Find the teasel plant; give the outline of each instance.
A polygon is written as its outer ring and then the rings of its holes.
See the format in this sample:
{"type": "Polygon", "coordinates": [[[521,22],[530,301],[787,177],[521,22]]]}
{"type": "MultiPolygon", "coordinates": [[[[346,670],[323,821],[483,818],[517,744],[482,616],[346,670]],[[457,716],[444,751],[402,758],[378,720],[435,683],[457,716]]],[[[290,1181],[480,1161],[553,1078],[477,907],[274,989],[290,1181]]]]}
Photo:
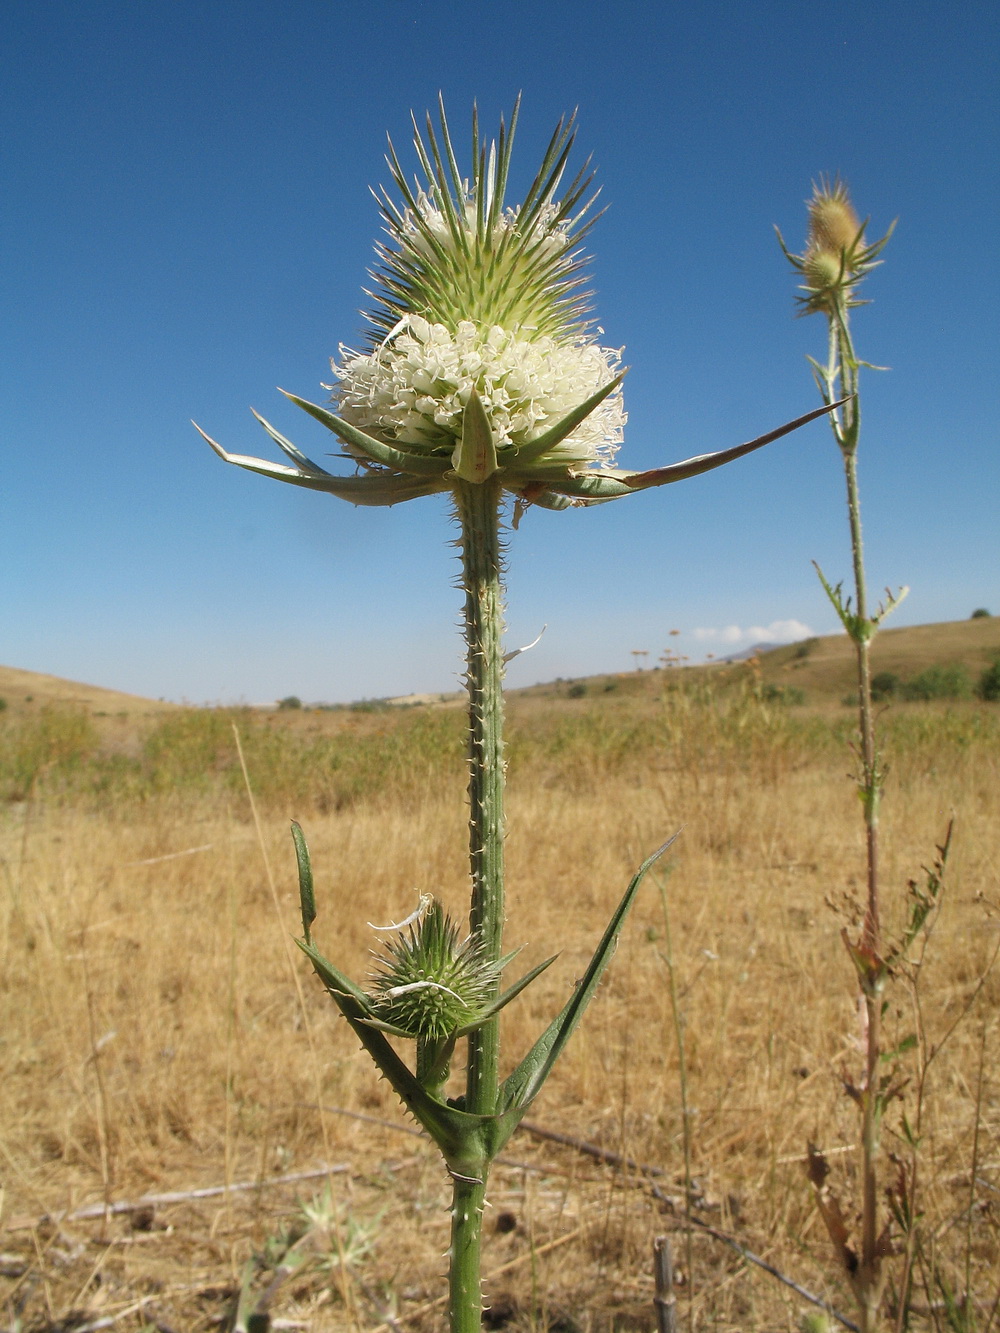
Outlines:
{"type": "Polygon", "coordinates": [[[519,105],[493,142],[484,141],[473,111],[470,174],[463,176],[440,98],[437,117],[413,123],[418,172],[409,178],[390,140],[386,159],[394,188],[376,193],[386,239],[378,243],[367,344],[358,352],[341,346],[327,405],[285,395],[329,431],[355,472],[337,476],[311,459],[259,415],[254,415],[288,464],[232,453],[201,432],[222,460],[259,474],[362,505],[387,506],[433,494],[450,495],[459,528],[468,704],[470,915],[466,934],[431,898],[391,932],[368,990],[319,953],[311,935],[316,912],[309,852],[301,828],[293,823],[303,925],[301,947],[336,1005],[403,1104],[438,1145],[453,1184],[449,1304],[451,1333],[468,1333],[481,1327],[481,1225],[490,1165],[532,1104],[596,991],[640,883],[670,842],[653,852],[636,872],[564,1007],[506,1077],[501,1078],[499,1012],[554,961],[551,957],[505,988],[501,974],[515,955],[504,953],[504,667],[503,624],[504,593],[501,530],[508,517],[514,529],[532,506],[555,510],[593,506],[698,475],[748,454],[832,409],[830,403],[747,443],[652,470],[631,473],[614,465],[625,423],[620,352],[599,344],[585,285],[588,262],[580,245],[598,215],[589,165],[569,176],[575,119],[560,120],[521,204],[505,202],[519,105]],[[450,1098],[445,1089],[458,1043],[466,1050],[465,1092],[450,1098]],[[409,1040],[416,1044],[412,1061],[399,1054],[409,1040]]]}
{"type": "MultiPolygon", "coordinates": [[[[886,770],[879,749],[871,685],[871,645],[881,624],[907,593],[906,586],[893,593],[887,588],[884,601],[872,608],[866,581],[857,462],[861,427],[860,374],[863,368],[883,370],[857,358],[850,323],[851,311],[867,303],[861,296],[861,284],[881,261],[879,257],[893,233],[895,222],[877,242],[866,241],[867,223],[859,221],[846,184],[839,178],[818,180],[809,201],[807,243],[802,255],[790,252],[778,230],[779,245],[800,278],[799,314],[821,314],[828,324],[827,360],[808,358],[843,462],[853,567],[853,594],[840,583],[832,585],[818,565],[814,566],[823,588],[852,643],[856,662],[858,710],[857,785],[865,822],[866,897],[860,931],[853,937],[845,927],[843,939],[854,966],[860,989],[864,1066],[860,1079],[845,1078],[845,1087],[860,1109],[862,1166],[859,1237],[853,1244],[846,1219],[827,1182],[828,1167],[819,1149],[810,1147],[809,1171],[820,1209],[841,1268],[850,1283],[858,1308],[862,1333],[873,1333],[878,1327],[887,1273],[885,1262],[891,1252],[890,1219],[880,1217],[879,1194],[880,1139],[885,1111],[899,1090],[893,1053],[883,1049],[882,1029],[886,984],[914,940],[891,943],[883,931],[879,860],[879,814],[886,770]]],[[[951,830],[942,852],[945,858],[951,830]]]]}

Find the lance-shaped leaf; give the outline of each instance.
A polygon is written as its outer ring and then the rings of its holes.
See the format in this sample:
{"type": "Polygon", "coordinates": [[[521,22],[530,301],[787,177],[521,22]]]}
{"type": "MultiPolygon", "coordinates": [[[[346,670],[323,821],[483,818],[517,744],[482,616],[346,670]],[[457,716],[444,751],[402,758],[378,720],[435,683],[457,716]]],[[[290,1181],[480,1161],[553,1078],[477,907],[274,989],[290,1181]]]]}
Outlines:
{"type": "Polygon", "coordinates": [[[526,1112],[537,1095],[595,993],[602,975],[611,957],[624,922],[643,878],[676,839],[676,833],[643,862],[631,881],[600,942],[584,975],[566,1006],[501,1086],[498,1102],[501,1111],[497,1118],[496,1137],[492,1145],[494,1152],[499,1151],[526,1112]]]}
{"type": "Polygon", "coordinates": [[[869,641],[875,632],[876,627],[869,617],[860,617],[851,611],[851,600],[849,596],[845,601],[842,593],[843,585],[842,581],[832,587],[817,562],[813,561],[818,577],[827,596],[839,617],[846,632],[856,643],[864,643],[869,641]]]}
{"type": "Polygon", "coordinates": [[[521,467],[537,462],[551,449],[563,441],[606,398],[621,384],[627,371],[623,371],[608,384],[598,391],[539,437],[517,448],[515,455],[509,466],[514,473],[521,467]]]}
{"type": "Polygon", "coordinates": [[[279,392],[323,425],[345,443],[364,454],[374,462],[397,471],[430,476],[440,476],[449,466],[449,459],[431,455],[423,455],[400,449],[379,440],[338,417],[330,411],[279,388],[279,392]]]}
{"type": "Polygon", "coordinates": [[[735,460],[793,431],[827,413],[846,402],[845,398],[812,411],[758,438],[726,450],[694,457],[669,466],[639,473],[624,474],[623,479],[631,489],[640,490],[671,483],[699,475],[735,460]]]}
{"type": "Polygon", "coordinates": [[[559,955],[553,955],[532,969],[498,997],[486,1008],[479,1013],[475,1022],[459,1028],[453,1035],[457,1038],[464,1037],[475,1031],[498,1013],[518,995],[538,976],[554,962],[559,955]]]}
{"type": "Polygon", "coordinates": [[[616,499],[633,493],[634,489],[621,474],[616,475],[594,471],[595,472],[582,472],[574,476],[546,479],[547,490],[574,499],[579,499],[589,504],[616,499]]]}
{"type": "Polygon", "coordinates": [[[304,939],[307,945],[311,943],[311,927],[316,917],[314,885],[310,856],[303,832],[298,822],[293,820],[290,824],[296,856],[299,885],[300,907],[304,939]]]}
{"type": "Polygon", "coordinates": [[[255,418],[279,447],[296,465],[298,469],[326,477],[333,475],[310,459],[290,441],[279,432],[252,407],[251,412],[255,418]]]}
{"type": "Polygon", "coordinates": [[[316,471],[274,463],[254,457],[229,453],[193,422],[195,427],[210,446],[223,461],[270,478],[311,489],[325,491],[357,505],[374,506],[386,506],[448,489],[447,483],[435,478],[422,479],[413,476],[379,472],[363,476],[341,477],[326,473],[312,465],[316,471]]]}
{"type": "Polygon", "coordinates": [[[841,938],[855,966],[861,988],[865,995],[874,996],[881,990],[889,971],[887,963],[864,937],[855,942],[851,941],[847,928],[843,927],[841,931],[841,938]]]}
{"type": "Polygon", "coordinates": [[[497,454],[491,426],[481,399],[474,387],[462,415],[462,435],[453,452],[451,465],[458,477],[467,482],[482,483],[498,470],[497,454]]]}

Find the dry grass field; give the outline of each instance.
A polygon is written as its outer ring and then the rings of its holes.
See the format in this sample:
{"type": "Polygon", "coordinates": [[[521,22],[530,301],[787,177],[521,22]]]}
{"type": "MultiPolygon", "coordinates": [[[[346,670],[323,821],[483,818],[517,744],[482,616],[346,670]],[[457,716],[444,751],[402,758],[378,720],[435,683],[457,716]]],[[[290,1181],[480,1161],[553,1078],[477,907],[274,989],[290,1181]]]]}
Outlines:
{"type": "MultiPolygon", "coordinates": [[[[291,942],[300,929],[288,817],[302,821],[317,869],[317,945],[358,979],[370,972],[371,923],[400,920],[428,889],[459,915],[467,898],[460,710],[453,707],[218,712],[16,694],[5,678],[0,769],[0,1309],[10,1330],[231,1329],[238,1289],[271,1292],[272,1327],[326,1331],[440,1330],[449,1189],[434,1149],[415,1134],[291,942]],[[258,831],[235,753],[237,727],[256,798],[258,831]]],[[[858,1161],[856,1112],[842,1085],[859,1068],[856,987],[839,935],[864,880],[863,829],[849,770],[853,717],[831,639],[781,651],[754,666],[659,672],[540,687],[511,695],[507,938],[524,970],[558,949],[559,961],[505,1012],[504,1043],[511,1064],[561,1004],[638,862],[680,828],[666,871],[646,883],[598,999],[493,1178],[484,1260],[493,1328],[574,1333],[654,1329],[651,1241],[669,1233],[679,1273],[679,1327],[766,1333],[798,1329],[813,1306],[719,1237],[727,1236],[850,1315],[803,1169],[808,1140],[826,1151],[837,1190],[849,1202],[858,1161]],[[682,1104],[670,972],[682,1018],[691,1147],[691,1226],[686,1225],[682,1104]],[[777,688],[790,681],[806,695],[796,707],[777,688]]],[[[885,1149],[905,1159],[901,1112],[913,1121],[921,1055],[927,1061],[919,1153],[922,1275],[909,1328],[985,1330],[996,1326],[1000,1238],[1000,968],[986,974],[1000,942],[1000,705],[972,700],[893,703],[882,718],[890,769],[883,823],[888,926],[902,929],[907,881],[931,863],[953,813],[956,821],[946,887],[915,990],[901,973],[889,996],[888,1033],[926,1041],[900,1058],[909,1081],[886,1123],[885,1149]],[[949,1323],[948,1296],[969,1285],[979,1305],[966,1324],[949,1323]]],[[[998,620],[938,628],[936,647],[919,631],[886,632],[877,646],[903,678],[939,661],[964,662],[974,677],[1000,645],[998,620]]]]}

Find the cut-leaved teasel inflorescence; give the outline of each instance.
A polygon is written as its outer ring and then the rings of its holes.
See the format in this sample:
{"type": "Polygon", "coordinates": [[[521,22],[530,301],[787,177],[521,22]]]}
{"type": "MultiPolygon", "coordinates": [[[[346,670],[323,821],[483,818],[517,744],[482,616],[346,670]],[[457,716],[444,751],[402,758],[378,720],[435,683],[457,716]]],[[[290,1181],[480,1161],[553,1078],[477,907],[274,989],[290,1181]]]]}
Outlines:
{"type": "Polygon", "coordinates": [[[330,407],[287,396],[330,430],[358,468],[353,476],[336,476],[311,460],[259,416],[258,420],[293,466],[230,453],[205,435],[222,459],[277,479],[332,493],[356,504],[387,505],[494,477],[516,499],[518,515],[529,504],[553,508],[599,503],[706,472],[778,438],[821,413],[811,413],[745,444],[650,471],[628,472],[614,466],[626,418],[622,400],[621,350],[604,347],[590,315],[581,242],[595,219],[587,169],[564,181],[574,136],[572,120],[560,121],[523,203],[511,208],[505,201],[517,106],[508,131],[502,122],[496,144],[481,143],[474,115],[472,176],[461,175],[442,108],[438,129],[431,122],[413,138],[424,181],[410,183],[391,144],[387,158],[399,201],[383,189],[379,201],[388,240],[379,244],[367,349],[355,353],[341,346],[330,407]]]}
{"type": "Polygon", "coordinates": [[[374,985],[367,992],[318,952],[310,937],[315,914],[310,858],[301,829],[293,825],[302,900],[303,948],[338,1007],[399,1097],[439,1146],[453,1182],[449,1309],[451,1333],[471,1333],[481,1327],[480,1236],[489,1166],[529,1108],[597,988],[639,884],[667,844],[651,855],[636,874],[564,1007],[506,1079],[499,1078],[499,1011],[554,960],[548,960],[502,990],[504,905],[503,596],[500,526],[509,503],[514,527],[532,505],[555,509],[593,505],[700,474],[742,456],[830,410],[827,405],[750,442],[651,471],[629,472],[615,467],[625,422],[620,351],[603,346],[589,309],[582,241],[595,217],[589,170],[566,174],[574,138],[573,119],[560,121],[524,199],[513,207],[505,201],[518,106],[494,143],[482,141],[474,112],[470,171],[462,174],[442,106],[413,137],[420,175],[410,182],[391,143],[387,160],[396,192],[377,195],[388,239],[379,243],[367,347],[339,352],[328,406],[285,395],[330,430],[356,471],[337,476],[311,460],[260,416],[259,421],[290,465],[229,453],[205,435],[220,457],[249,470],[365,505],[388,505],[436,493],[450,493],[459,520],[468,696],[470,915],[467,937],[432,902],[383,949],[374,985]],[[457,1041],[468,1042],[464,1095],[445,1095],[457,1041]],[[411,1068],[393,1043],[409,1039],[417,1044],[411,1068]]]}

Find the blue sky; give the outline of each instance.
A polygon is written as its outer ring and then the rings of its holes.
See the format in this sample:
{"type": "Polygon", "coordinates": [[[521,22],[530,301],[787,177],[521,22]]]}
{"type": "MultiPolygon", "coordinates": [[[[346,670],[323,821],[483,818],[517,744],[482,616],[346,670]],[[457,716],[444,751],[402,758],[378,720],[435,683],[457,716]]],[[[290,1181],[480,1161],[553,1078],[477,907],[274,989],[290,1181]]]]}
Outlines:
{"type": "MultiPolygon", "coordinates": [[[[774,242],[773,223],[800,249],[811,180],[839,170],[875,234],[900,221],[853,326],[860,355],[893,370],[865,378],[861,481],[871,584],[912,585],[895,624],[966,618],[977,605],[1000,613],[997,261],[1000,18],[994,3],[604,3],[514,3],[144,0],[8,0],[0,20],[6,71],[0,94],[8,199],[2,214],[3,394],[0,662],[139,693],[193,701],[340,700],[455,688],[459,664],[454,527],[441,497],[367,511],[223,466],[192,431],[191,417],[234,452],[268,453],[250,404],[312,453],[329,448],[329,437],[275,392],[276,384],[319,402],[340,341],[356,346],[364,324],[358,312],[379,220],[368,188],[389,178],[382,158],[388,131],[409,164],[409,120],[443,93],[461,145],[474,98],[487,128],[524,92],[511,196],[528,180],[559,115],[579,108],[578,160],[592,153],[608,212],[588,238],[603,343],[626,348],[628,425],[619,464],[642,469],[740,442],[816,405],[805,353],[823,355],[823,324],[793,318],[794,279],[774,242]]],[[[835,629],[809,561],[837,580],[850,572],[840,458],[823,423],[716,473],[591,510],[529,514],[510,541],[509,622],[512,646],[548,633],[509,669],[510,685],[632,667],[631,650],[727,653],[752,641],[835,629]]]]}

